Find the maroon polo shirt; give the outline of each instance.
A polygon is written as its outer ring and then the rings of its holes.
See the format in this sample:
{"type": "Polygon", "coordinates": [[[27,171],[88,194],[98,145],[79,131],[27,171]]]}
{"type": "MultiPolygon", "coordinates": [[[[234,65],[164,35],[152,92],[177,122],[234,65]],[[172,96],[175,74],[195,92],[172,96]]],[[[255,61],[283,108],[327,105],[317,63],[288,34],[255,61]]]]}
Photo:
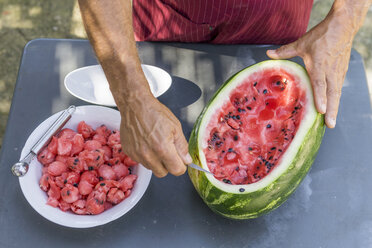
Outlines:
{"type": "Polygon", "coordinates": [[[225,44],[237,43],[254,44],[284,44],[296,40],[306,32],[312,6],[314,0],[133,0],[133,21],[136,41],[166,41],[189,42],[203,42],[225,44]]]}

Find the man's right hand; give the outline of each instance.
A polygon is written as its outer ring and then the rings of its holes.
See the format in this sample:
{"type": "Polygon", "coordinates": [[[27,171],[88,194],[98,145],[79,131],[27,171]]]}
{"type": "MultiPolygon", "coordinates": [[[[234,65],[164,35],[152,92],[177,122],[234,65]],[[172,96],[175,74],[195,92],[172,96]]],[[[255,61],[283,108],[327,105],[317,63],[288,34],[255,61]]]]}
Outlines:
{"type": "Polygon", "coordinates": [[[153,172],[158,177],[162,177],[166,176],[168,172],[177,176],[183,174],[186,170],[185,164],[190,164],[192,160],[188,152],[188,144],[183,134],[180,122],[171,111],[150,94],[143,94],[135,96],[126,103],[122,103],[119,107],[122,117],[120,130],[121,136],[121,142],[123,145],[123,151],[134,160],[142,164],[153,172]]]}
{"type": "Polygon", "coordinates": [[[106,1],[92,0],[88,1],[79,0],[79,4],[86,31],[110,85],[110,88],[121,114],[121,142],[123,146],[123,151],[133,159],[152,170],[157,177],[164,177],[168,172],[175,175],[182,175],[186,169],[185,164],[190,164],[192,160],[188,152],[188,144],[182,132],[181,124],[168,108],[163,105],[152,95],[147,81],[142,70],[135,43],[132,21],[132,7],[130,1],[124,0],[114,0],[106,1]]]}

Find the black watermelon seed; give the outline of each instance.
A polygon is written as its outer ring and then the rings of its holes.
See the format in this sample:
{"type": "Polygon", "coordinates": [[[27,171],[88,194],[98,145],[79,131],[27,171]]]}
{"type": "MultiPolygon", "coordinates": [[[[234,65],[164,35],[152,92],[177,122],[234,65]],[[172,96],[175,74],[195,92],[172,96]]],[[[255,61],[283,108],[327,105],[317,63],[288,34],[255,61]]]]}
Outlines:
{"type": "Polygon", "coordinates": [[[90,171],[94,170],[94,168],[95,167],[91,166],[89,167],[88,168],[89,172],[90,171]]]}
{"type": "Polygon", "coordinates": [[[254,149],[252,147],[248,147],[248,150],[251,151],[254,149]]]}
{"type": "Polygon", "coordinates": [[[269,124],[268,123],[267,128],[271,128],[271,124],[269,124]]]}
{"type": "Polygon", "coordinates": [[[73,165],[77,165],[77,162],[73,162],[73,165]]]}
{"type": "Polygon", "coordinates": [[[119,149],[118,152],[121,153],[122,151],[122,149],[119,149]]]}
{"type": "Polygon", "coordinates": [[[112,166],[112,164],[111,163],[107,163],[108,166],[112,166]]]}
{"type": "Polygon", "coordinates": [[[77,157],[74,161],[75,163],[79,162],[79,159],[77,157]]]}
{"type": "Polygon", "coordinates": [[[256,99],[257,98],[253,97],[253,100],[256,101],[256,99]]]}
{"type": "Polygon", "coordinates": [[[102,181],[104,178],[103,177],[99,177],[99,181],[102,181]]]}
{"type": "Polygon", "coordinates": [[[229,148],[228,151],[229,152],[233,152],[233,148],[229,148]]]}
{"type": "Polygon", "coordinates": [[[276,148],[277,147],[272,147],[271,150],[275,150],[276,148]]]}
{"type": "Polygon", "coordinates": [[[240,108],[238,108],[238,112],[242,112],[242,109],[240,108]]]}
{"type": "Polygon", "coordinates": [[[249,106],[247,106],[247,109],[249,110],[253,109],[249,106]]]}
{"type": "Polygon", "coordinates": [[[238,136],[236,134],[234,137],[235,142],[236,141],[238,140],[238,136]]]}
{"type": "Polygon", "coordinates": [[[255,168],[258,170],[261,168],[258,166],[255,168]]]}
{"type": "Polygon", "coordinates": [[[129,174],[132,174],[132,168],[128,168],[129,172],[129,174]]]}
{"type": "Polygon", "coordinates": [[[240,120],[240,115],[236,115],[236,119],[240,120]]]}
{"type": "Polygon", "coordinates": [[[272,160],[273,158],[273,156],[271,156],[270,155],[269,160],[272,160]]]}
{"type": "Polygon", "coordinates": [[[222,150],[222,153],[225,153],[225,150],[222,150]]]}
{"type": "Polygon", "coordinates": [[[244,188],[240,188],[239,190],[240,192],[244,192],[246,190],[244,188]]]}
{"type": "Polygon", "coordinates": [[[279,152],[282,152],[282,149],[278,149],[279,152]]]}
{"type": "Polygon", "coordinates": [[[289,140],[286,136],[284,139],[288,141],[289,140]]]}
{"type": "Polygon", "coordinates": [[[284,127],[281,131],[284,132],[285,132],[285,131],[284,127]]]}
{"type": "Polygon", "coordinates": [[[100,156],[97,156],[96,160],[97,162],[100,158],[100,156]]]}
{"type": "Polygon", "coordinates": [[[97,149],[94,151],[99,152],[101,151],[97,149]]]}
{"type": "Polygon", "coordinates": [[[226,179],[223,179],[223,182],[228,184],[232,184],[230,180],[226,179]]]}
{"type": "Polygon", "coordinates": [[[239,171],[240,168],[238,166],[234,169],[237,171],[239,171]]]}
{"type": "Polygon", "coordinates": [[[297,110],[300,108],[296,106],[294,109],[297,110]]]}
{"type": "Polygon", "coordinates": [[[70,194],[70,191],[68,189],[67,191],[67,196],[71,195],[70,194]]]}
{"type": "Polygon", "coordinates": [[[66,178],[64,181],[64,184],[68,183],[67,182],[66,178]]]}
{"type": "Polygon", "coordinates": [[[257,82],[255,82],[253,86],[256,86],[257,84],[257,82]]]}
{"type": "Polygon", "coordinates": [[[45,155],[42,155],[41,158],[45,158],[45,155]]]}
{"type": "Polygon", "coordinates": [[[265,95],[267,93],[267,89],[264,89],[263,92],[265,95]]]}
{"type": "Polygon", "coordinates": [[[295,114],[296,113],[295,109],[293,112],[292,110],[292,114],[295,114]]]}
{"type": "Polygon", "coordinates": [[[276,85],[280,85],[280,83],[282,82],[278,81],[277,80],[276,85]]]}
{"type": "Polygon", "coordinates": [[[105,183],[100,183],[100,186],[105,186],[105,183]]]}
{"type": "Polygon", "coordinates": [[[73,186],[78,187],[78,184],[76,183],[74,183],[73,186]]]}
{"type": "Polygon", "coordinates": [[[269,102],[266,102],[266,105],[269,105],[269,102]]]}

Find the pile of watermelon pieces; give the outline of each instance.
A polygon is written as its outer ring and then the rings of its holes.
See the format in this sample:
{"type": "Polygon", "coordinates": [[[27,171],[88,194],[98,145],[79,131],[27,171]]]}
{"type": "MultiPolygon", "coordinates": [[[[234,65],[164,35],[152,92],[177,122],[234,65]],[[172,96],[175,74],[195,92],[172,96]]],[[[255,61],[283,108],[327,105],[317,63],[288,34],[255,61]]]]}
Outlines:
{"type": "Polygon", "coordinates": [[[51,142],[38,155],[38,161],[43,165],[42,174],[40,181],[40,188],[47,193],[48,197],[47,204],[51,206],[60,208],[63,211],[71,211],[76,214],[82,215],[91,214],[99,214],[115,205],[120,203],[130,195],[135,182],[137,178],[137,175],[132,174],[133,168],[138,163],[134,161],[123,152],[120,140],[120,131],[110,131],[104,124],[95,129],[83,121],[77,125],[77,132],[68,128],[62,130],[55,136],[53,136],[51,142]]]}

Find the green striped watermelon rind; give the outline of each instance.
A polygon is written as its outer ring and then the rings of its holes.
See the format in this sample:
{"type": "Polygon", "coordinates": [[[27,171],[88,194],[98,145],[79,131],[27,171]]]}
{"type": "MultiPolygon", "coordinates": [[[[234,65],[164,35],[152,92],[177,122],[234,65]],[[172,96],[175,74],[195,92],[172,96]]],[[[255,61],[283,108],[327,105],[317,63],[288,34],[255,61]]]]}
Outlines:
{"type": "MultiPolygon", "coordinates": [[[[249,219],[258,217],[271,211],[278,207],[288,199],[288,198],[295,190],[306,175],[315,159],[321,143],[325,130],[324,119],[324,115],[317,113],[312,124],[289,167],[275,180],[265,187],[256,191],[244,193],[232,193],[224,191],[210,182],[205,173],[189,167],[188,171],[191,181],[204,202],[215,212],[231,219],[249,219]]],[[[189,140],[189,151],[194,163],[202,167],[199,157],[198,139],[200,130],[200,124],[206,111],[210,105],[222,89],[227,85],[241,72],[254,66],[259,67],[261,63],[266,63],[271,61],[265,61],[260,63],[253,65],[238,72],[228,79],[219,89],[210,100],[196,121],[189,140]]],[[[288,62],[300,67],[307,73],[305,69],[301,66],[289,61],[281,60],[281,62],[288,62]]]]}

